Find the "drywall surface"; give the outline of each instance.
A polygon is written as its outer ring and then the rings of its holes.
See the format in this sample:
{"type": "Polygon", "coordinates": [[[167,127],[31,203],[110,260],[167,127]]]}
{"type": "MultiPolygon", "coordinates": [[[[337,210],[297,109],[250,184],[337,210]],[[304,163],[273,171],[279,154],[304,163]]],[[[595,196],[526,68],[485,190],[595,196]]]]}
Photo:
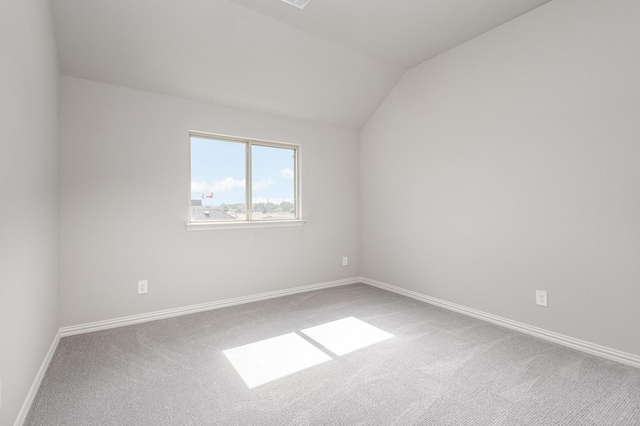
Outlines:
{"type": "MultiPolygon", "coordinates": [[[[247,109],[304,120],[317,121],[360,129],[404,72],[401,68],[259,13],[251,8],[228,1],[193,0],[171,1],[114,1],[58,0],[53,2],[55,29],[59,47],[61,70],[64,75],[247,109]]],[[[281,2],[262,2],[278,8],[281,2]]],[[[340,32],[333,21],[331,25],[336,33],[340,32]]],[[[538,2],[542,0],[528,0],[524,3],[538,2]]]]}
{"type": "Polygon", "coordinates": [[[0,18],[0,153],[0,375],[2,390],[1,425],[13,424],[17,416],[58,329],[57,304],[58,180],[57,121],[58,69],[49,1],[35,0],[12,0],[3,2],[0,18]]]}
{"type": "Polygon", "coordinates": [[[640,51],[639,1],[631,0],[605,2],[589,0],[556,0],[408,71],[361,132],[362,276],[639,356],[640,286],[640,51]],[[535,289],[548,291],[548,308],[535,306],[535,289]]]}
{"type": "Polygon", "coordinates": [[[320,125],[63,76],[61,80],[60,229],[60,298],[61,326],[68,326],[348,278],[359,276],[359,171],[359,140],[357,131],[320,125]],[[300,144],[303,216],[308,221],[302,227],[188,232],[185,227],[188,214],[190,175],[188,134],[190,130],[300,144]],[[149,280],[148,294],[137,295],[137,280],[149,280]],[[349,266],[341,266],[344,255],[350,256],[349,266]]]}

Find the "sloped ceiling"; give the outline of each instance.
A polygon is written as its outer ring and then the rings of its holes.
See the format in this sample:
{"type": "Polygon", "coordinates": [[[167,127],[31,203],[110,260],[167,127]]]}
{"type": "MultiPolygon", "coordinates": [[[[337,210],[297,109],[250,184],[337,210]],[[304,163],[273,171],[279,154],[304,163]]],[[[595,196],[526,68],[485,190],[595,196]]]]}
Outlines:
{"type": "Polygon", "coordinates": [[[62,74],[134,88],[270,113],[287,117],[360,129],[407,69],[550,0],[416,0],[393,1],[351,0],[312,0],[303,11],[277,0],[53,0],[54,22],[62,74]]]}

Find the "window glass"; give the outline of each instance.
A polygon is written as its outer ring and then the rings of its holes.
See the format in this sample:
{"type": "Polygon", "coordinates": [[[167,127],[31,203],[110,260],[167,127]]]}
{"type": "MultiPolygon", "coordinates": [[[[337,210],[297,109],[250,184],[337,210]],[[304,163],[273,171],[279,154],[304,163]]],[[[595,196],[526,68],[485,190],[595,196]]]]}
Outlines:
{"type": "Polygon", "coordinates": [[[295,150],[276,147],[252,145],[252,220],[289,219],[296,217],[295,206],[295,150]]]}
{"type": "Polygon", "coordinates": [[[191,151],[190,222],[291,220],[300,218],[298,194],[299,181],[297,160],[299,147],[295,145],[222,137],[211,136],[204,134],[190,134],[191,151]],[[246,181],[252,182],[248,188],[246,181]]]}
{"type": "Polygon", "coordinates": [[[205,138],[191,137],[191,221],[225,221],[246,220],[246,144],[205,138]]]}

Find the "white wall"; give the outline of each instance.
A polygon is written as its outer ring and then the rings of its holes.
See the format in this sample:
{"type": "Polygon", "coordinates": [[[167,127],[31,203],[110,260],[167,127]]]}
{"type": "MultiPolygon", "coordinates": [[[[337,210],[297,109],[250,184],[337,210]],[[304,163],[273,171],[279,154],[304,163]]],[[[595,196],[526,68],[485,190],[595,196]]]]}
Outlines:
{"type": "Polygon", "coordinates": [[[556,0],[408,71],[361,133],[361,251],[363,276],[594,343],[639,355],[640,293],[640,63],[640,1],[556,0]],[[548,290],[549,308],[535,307],[534,289],[548,290]]]}
{"type": "Polygon", "coordinates": [[[0,424],[7,425],[14,422],[58,329],[57,306],[57,288],[58,188],[57,115],[58,71],[49,0],[12,0],[3,2],[0,17],[0,147],[0,378],[2,382],[2,406],[0,410],[0,424]]]}
{"type": "Polygon", "coordinates": [[[67,326],[353,277],[359,276],[359,213],[358,132],[281,118],[257,113],[62,76],[60,112],[60,300],[61,326],[67,326]],[[189,130],[195,130],[301,144],[303,217],[309,221],[302,227],[265,229],[187,232],[185,226],[189,196],[189,130]],[[149,294],[137,295],[136,282],[142,279],[149,279],[149,294]],[[350,256],[350,266],[342,267],[342,255],[350,256]]]}

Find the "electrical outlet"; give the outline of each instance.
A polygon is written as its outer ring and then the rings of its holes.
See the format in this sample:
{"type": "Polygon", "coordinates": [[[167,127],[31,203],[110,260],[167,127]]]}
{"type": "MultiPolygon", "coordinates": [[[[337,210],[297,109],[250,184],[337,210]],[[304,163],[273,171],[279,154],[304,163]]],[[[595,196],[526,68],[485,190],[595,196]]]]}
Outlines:
{"type": "Polygon", "coordinates": [[[348,257],[346,256],[345,255],[342,259],[342,264],[343,266],[347,266],[348,264],[348,257]]]}
{"type": "Polygon", "coordinates": [[[537,305],[546,307],[548,306],[547,297],[547,292],[545,291],[540,290],[536,290],[536,303],[537,305]]]}
{"type": "Polygon", "coordinates": [[[148,281],[146,280],[142,280],[144,281],[138,281],[138,294],[146,294],[148,291],[148,281]]]}

